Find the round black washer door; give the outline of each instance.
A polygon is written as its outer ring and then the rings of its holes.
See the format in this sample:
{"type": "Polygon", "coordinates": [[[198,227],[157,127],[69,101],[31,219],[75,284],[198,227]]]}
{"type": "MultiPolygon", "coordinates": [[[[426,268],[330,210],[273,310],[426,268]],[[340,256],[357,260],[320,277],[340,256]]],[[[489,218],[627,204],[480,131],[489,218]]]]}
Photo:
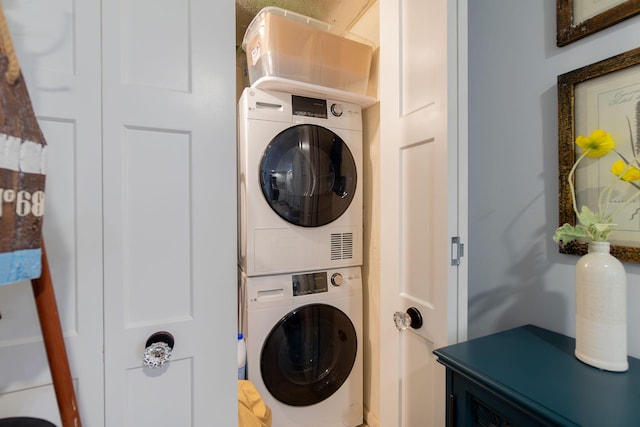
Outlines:
{"type": "Polygon", "coordinates": [[[323,304],[311,304],[294,309],[282,318],[273,328],[265,340],[261,354],[260,365],[263,382],[273,397],[286,404],[293,406],[309,406],[325,400],[341,387],[348,377],[355,362],[357,350],[357,338],[355,328],[347,315],[335,307],[323,304]]]}
{"type": "Polygon", "coordinates": [[[357,182],[357,173],[354,159],[346,143],[332,131],[321,126],[305,124],[288,128],[276,136],[267,147],[260,162],[260,183],[263,194],[270,207],[283,219],[293,224],[305,227],[316,227],[328,224],[341,216],[348,208],[354,196],[357,182]]]}

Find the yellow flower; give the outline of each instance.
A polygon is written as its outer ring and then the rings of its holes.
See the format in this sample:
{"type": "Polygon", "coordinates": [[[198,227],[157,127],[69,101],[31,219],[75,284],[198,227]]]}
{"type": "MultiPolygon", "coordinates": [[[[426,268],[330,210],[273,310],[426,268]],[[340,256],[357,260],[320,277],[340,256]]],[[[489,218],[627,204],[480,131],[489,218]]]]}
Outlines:
{"type": "Polygon", "coordinates": [[[635,181],[640,179],[640,171],[635,167],[631,165],[627,165],[623,160],[618,160],[612,164],[611,170],[613,174],[619,177],[624,181],[628,182],[635,181]]]}
{"type": "Polygon", "coordinates": [[[611,135],[600,129],[597,129],[593,131],[589,137],[583,136],[578,136],[576,139],[576,144],[585,151],[585,156],[593,158],[598,158],[607,154],[615,147],[615,143],[611,135]]]}
{"type": "MultiPolygon", "coordinates": [[[[611,135],[602,130],[598,129],[593,131],[589,137],[578,136],[575,142],[583,151],[575,161],[568,175],[567,180],[570,190],[573,208],[576,216],[576,222],[572,224],[567,223],[556,229],[552,240],[566,244],[575,240],[607,241],[609,235],[617,225],[614,221],[615,216],[632,203],[637,203],[640,198],[640,185],[631,182],[640,179],[640,167],[632,166],[615,148],[615,143],[611,135]],[[597,158],[602,157],[613,151],[621,159],[612,164],[611,170],[615,177],[610,179],[609,184],[599,190],[597,209],[592,210],[587,206],[578,207],[574,182],[574,175],[578,166],[586,157],[597,158]],[[615,206],[611,206],[613,189],[621,181],[631,183],[637,190],[625,199],[616,201],[615,206]]],[[[634,157],[631,163],[635,165],[640,165],[640,155],[634,157]]],[[[632,141],[632,150],[635,154],[635,146],[632,141]]],[[[637,122],[640,126],[640,118],[637,122]]]]}

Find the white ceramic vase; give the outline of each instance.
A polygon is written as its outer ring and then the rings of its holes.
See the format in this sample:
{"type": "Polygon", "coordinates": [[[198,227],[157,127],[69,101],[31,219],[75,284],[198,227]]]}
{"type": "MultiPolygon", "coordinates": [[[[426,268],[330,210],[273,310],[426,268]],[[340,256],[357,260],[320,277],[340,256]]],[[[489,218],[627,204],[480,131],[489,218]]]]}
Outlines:
{"type": "Polygon", "coordinates": [[[578,260],[576,267],[576,343],[575,356],[584,363],[604,370],[621,372],[628,370],[627,349],[627,313],[626,290],[626,272],[621,262],[610,254],[610,242],[589,242],[588,253],[578,260]]]}

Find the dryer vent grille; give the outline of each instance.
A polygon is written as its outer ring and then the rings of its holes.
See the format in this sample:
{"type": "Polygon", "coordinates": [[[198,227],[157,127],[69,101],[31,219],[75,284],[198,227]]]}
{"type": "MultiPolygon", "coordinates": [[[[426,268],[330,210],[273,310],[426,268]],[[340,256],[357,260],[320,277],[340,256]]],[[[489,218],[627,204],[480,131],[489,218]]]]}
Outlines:
{"type": "Polygon", "coordinates": [[[331,235],[331,260],[352,259],[353,257],[353,233],[335,233],[331,235]]]}

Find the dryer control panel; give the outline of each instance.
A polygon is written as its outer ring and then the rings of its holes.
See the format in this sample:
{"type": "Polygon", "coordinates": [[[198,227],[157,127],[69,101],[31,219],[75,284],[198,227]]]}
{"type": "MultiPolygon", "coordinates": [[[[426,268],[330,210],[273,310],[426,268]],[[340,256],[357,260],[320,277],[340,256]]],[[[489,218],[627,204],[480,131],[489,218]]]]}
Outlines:
{"type": "Polygon", "coordinates": [[[335,117],[341,117],[344,112],[344,108],[342,104],[335,102],[331,102],[329,108],[327,108],[328,104],[328,100],[294,95],[292,95],[292,115],[327,119],[329,114],[335,117]]]}
{"type": "Polygon", "coordinates": [[[362,110],[360,106],[352,103],[335,99],[321,97],[305,96],[280,92],[259,90],[254,88],[246,88],[241,96],[239,104],[239,119],[241,123],[247,120],[263,120],[301,124],[306,123],[313,123],[332,128],[347,129],[362,131],[362,110]]]}
{"type": "Polygon", "coordinates": [[[327,118],[327,101],[323,99],[319,99],[300,96],[292,95],[292,115],[320,118],[327,118]]]}

